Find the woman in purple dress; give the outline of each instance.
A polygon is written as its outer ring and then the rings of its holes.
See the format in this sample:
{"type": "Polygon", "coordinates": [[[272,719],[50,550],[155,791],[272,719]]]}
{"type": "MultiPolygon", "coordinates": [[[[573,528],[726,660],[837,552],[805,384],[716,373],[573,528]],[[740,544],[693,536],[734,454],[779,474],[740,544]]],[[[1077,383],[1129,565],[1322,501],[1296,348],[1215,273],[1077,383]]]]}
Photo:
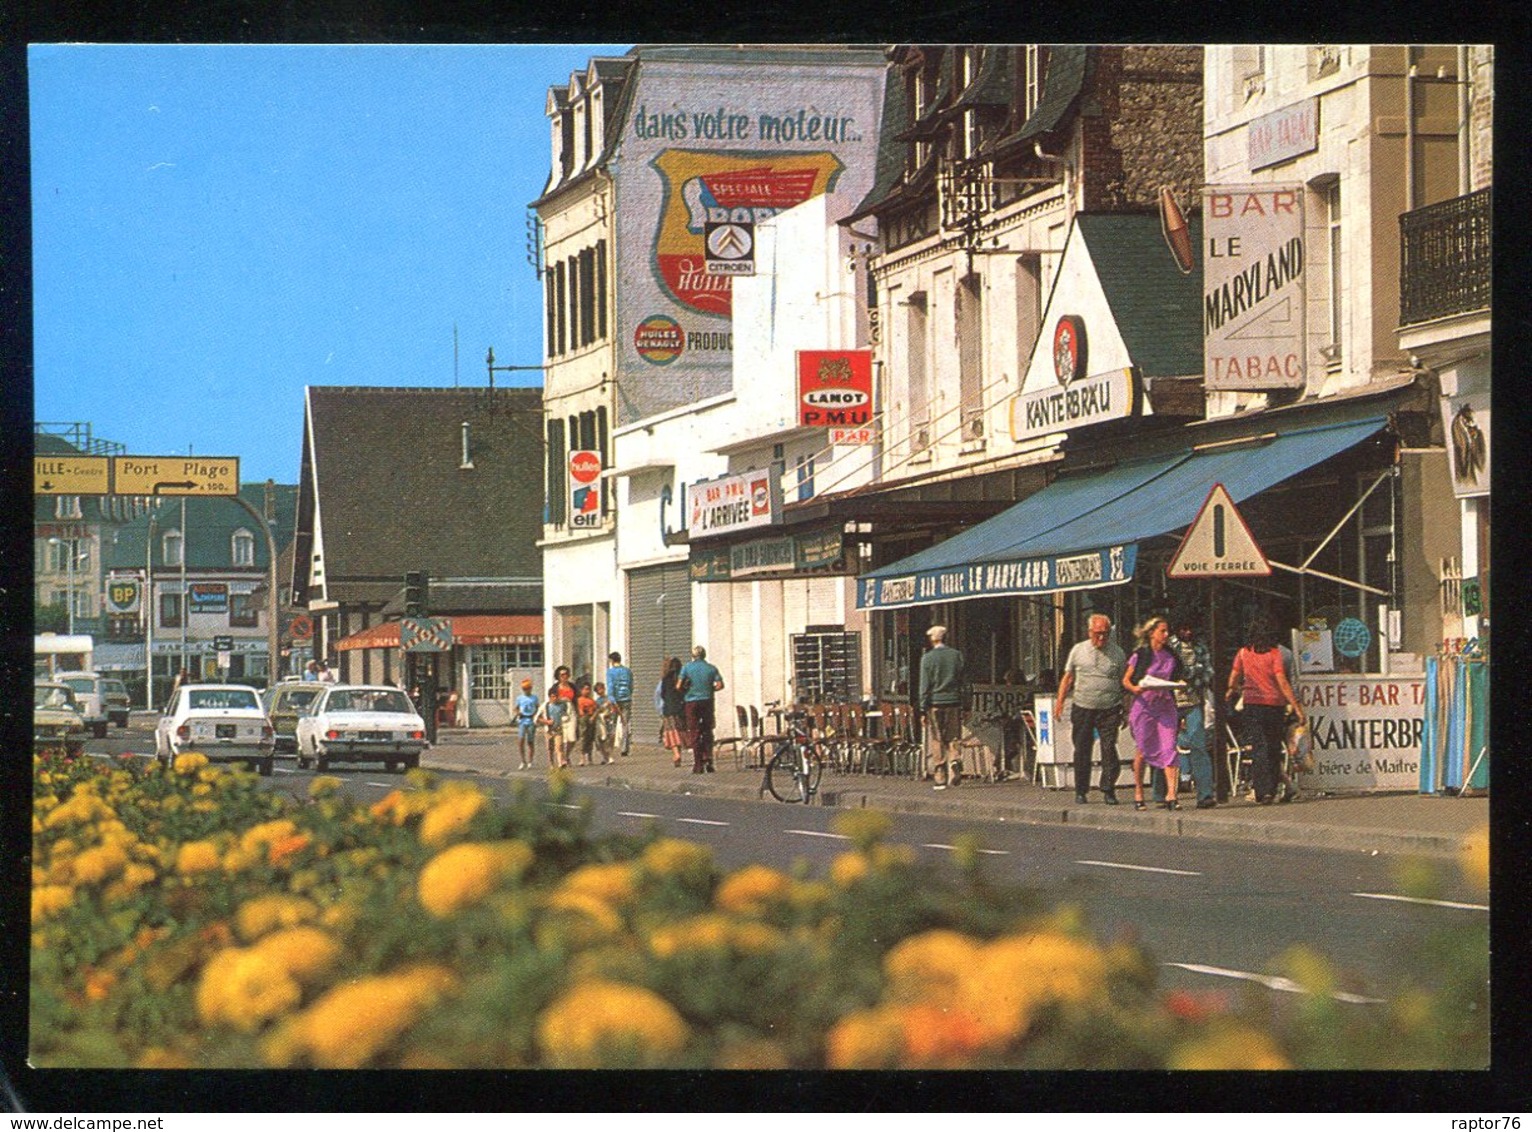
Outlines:
{"type": "Polygon", "coordinates": [[[1166,810],[1179,810],[1178,795],[1179,766],[1176,739],[1179,723],[1173,689],[1169,686],[1145,685],[1144,680],[1151,676],[1171,684],[1183,679],[1182,663],[1177,652],[1166,647],[1170,631],[1165,617],[1152,617],[1137,631],[1139,646],[1131,657],[1123,678],[1123,686],[1134,697],[1127,720],[1135,742],[1133,769],[1136,810],[1144,811],[1143,772],[1145,764],[1164,770],[1166,779],[1166,810]]]}

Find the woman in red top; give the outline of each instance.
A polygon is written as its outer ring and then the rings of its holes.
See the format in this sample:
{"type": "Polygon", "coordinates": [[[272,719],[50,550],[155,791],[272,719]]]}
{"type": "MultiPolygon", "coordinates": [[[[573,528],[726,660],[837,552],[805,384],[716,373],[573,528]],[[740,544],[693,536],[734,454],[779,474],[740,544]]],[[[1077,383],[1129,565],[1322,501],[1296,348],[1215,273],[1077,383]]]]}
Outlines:
{"type": "Polygon", "coordinates": [[[1291,705],[1300,724],[1305,723],[1305,714],[1286,676],[1281,650],[1277,647],[1274,630],[1266,617],[1256,617],[1250,625],[1246,645],[1236,655],[1230,675],[1226,696],[1229,705],[1243,692],[1242,739],[1250,749],[1253,781],[1257,804],[1270,804],[1274,799],[1278,783],[1283,746],[1284,706],[1291,705]]]}

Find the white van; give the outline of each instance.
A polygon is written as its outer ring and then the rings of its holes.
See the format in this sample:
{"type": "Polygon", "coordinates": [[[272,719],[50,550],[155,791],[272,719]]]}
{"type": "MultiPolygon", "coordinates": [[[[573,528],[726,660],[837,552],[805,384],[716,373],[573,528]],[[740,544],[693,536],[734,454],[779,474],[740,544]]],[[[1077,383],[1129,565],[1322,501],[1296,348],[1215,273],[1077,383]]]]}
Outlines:
{"type": "Polygon", "coordinates": [[[60,672],[54,678],[55,682],[66,684],[74,693],[78,709],[86,726],[96,738],[105,738],[110,720],[107,704],[107,678],[95,672],[60,672]]]}

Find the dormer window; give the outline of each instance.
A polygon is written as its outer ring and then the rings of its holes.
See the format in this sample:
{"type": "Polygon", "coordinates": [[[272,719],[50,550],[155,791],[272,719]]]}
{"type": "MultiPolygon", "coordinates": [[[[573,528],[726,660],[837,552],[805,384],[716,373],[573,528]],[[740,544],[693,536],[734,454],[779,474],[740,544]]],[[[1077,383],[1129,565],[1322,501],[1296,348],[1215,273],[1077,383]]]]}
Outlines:
{"type": "Polygon", "coordinates": [[[233,566],[255,566],[255,539],[253,533],[248,530],[241,528],[233,533],[231,541],[231,561],[233,566]]]}
{"type": "Polygon", "coordinates": [[[166,566],[179,566],[183,564],[184,550],[184,540],[180,531],[175,529],[171,529],[164,532],[162,539],[162,564],[166,566]]]}

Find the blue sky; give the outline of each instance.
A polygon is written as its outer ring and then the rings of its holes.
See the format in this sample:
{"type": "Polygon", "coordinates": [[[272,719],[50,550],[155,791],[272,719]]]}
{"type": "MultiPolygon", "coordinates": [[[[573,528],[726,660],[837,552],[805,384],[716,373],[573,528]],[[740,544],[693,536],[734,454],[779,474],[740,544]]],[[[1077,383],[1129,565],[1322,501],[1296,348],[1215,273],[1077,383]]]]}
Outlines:
{"type": "MultiPolygon", "coordinates": [[[[91,423],[95,437],[124,443],[129,453],[238,456],[242,479],[295,483],[298,475],[305,385],[483,385],[485,349],[493,345],[498,365],[541,361],[540,292],[527,258],[526,205],[541,192],[550,160],[545,92],[597,54],[622,54],[627,45],[119,45],[33,45],[28,53],[34,240],[35,420],[91,423]]],[[[497,384],[536,384],[539,374],[496,374],[497,384]]]]}

